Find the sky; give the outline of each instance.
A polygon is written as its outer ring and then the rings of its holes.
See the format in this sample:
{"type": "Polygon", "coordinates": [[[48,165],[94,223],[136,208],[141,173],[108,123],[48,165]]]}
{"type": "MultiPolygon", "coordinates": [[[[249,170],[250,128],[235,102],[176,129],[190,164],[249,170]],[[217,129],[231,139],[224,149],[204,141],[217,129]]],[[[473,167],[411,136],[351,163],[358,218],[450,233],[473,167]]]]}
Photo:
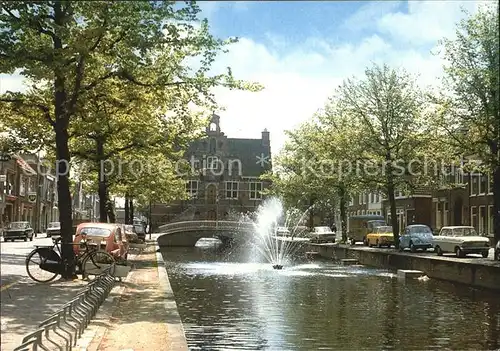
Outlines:
{"type": "MultiPolygon", "coordinates": [[[[256,93],[215,89],[217,101],[226,109],[219,111],[221,128],[228,137],[249,138],[260,138],[264,127],[270,131],[272,153],[276,154],[283,145],[286,139],[284,131],[292,129],[309,118],[322,107],[344,78],[362,75],[365,68],[373,63],[386,63],[394,67],[402,67],[412,73],[419,75],[419,81],[423,86],[436,85],[442,73],[443,61],[439,54],[438,41],[444,37],[453,38],[456,24],[464,16],[462,8],[474,13],[477,9],[479,1],[432,0],[428,1],[275,1],[271,2],[261,1],[199,1],[202,12],[201,16],[207,18],[214,35],[221,38],[237,36],[240,42],[231,45],[229,53],[220,55],[214,65],[214,72],[229,66],[236,78],[260,82],[265,90],[256,93]]],[[[22,86],[21,77],[0,75],[0,92],[20,90],[22,86]]]]}

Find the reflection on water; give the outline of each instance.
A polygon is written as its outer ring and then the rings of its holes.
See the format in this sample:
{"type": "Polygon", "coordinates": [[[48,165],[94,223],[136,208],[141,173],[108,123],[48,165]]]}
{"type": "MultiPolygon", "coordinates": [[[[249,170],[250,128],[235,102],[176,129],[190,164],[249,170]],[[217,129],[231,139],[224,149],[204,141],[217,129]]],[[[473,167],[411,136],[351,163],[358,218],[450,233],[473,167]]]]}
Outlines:
{"type": "Polygon", "coordinates": [[[490,350],[500,348],[500,300],[497,295],[478,291],[441,282],[400,281],[390,272],[357,266],[339,266],[328,261],[296,263],[281,270],[273,270],[270,265],[256,262],[249,263],[243,251],[230,253],[204,247],[198,248],[167,248],[162,251],[191,350],[363,350],[397,349],[428,350],[432,349],[449,350],[490,350]]]}

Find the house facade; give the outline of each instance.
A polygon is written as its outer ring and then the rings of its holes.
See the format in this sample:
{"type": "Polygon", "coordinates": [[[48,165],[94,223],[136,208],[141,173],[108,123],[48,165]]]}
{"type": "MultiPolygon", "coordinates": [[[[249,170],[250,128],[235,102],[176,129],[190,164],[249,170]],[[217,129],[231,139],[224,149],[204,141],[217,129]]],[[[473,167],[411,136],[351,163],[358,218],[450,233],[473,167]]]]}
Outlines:
{"type": "Polygon", "coordinates": [[[229,138],[220,130],[220,117],[214,114],[206,128],[204,137],[191,143],[184,156],[185,161],[189,164],[189,173],[186,180],[186,191],[189,199],[167,204],[152,204],[151,213],[153,228],[172,221],[191,220],[215,220],[234,219],[241,213],[251,213],[260,205],[263,199],[262,191],[269,186],[269,182],[261,180],[260,176],[271,169],[271,158],[270,133],[266,130],[262,131],[260,139],[229,138]]]}
{"type": "MultiPolygon", "coordinates": [[[[473,226],[478,233],[483,233],[493,239],[493,188],[492,179],[488,175],[477,173],[463,173],[460,169],[441,180],[441,186],[436,189],[423,188],[415,189],[412,194],[406,195],[401,192],[396,193],[396,210],[400,232],[406,226],[414,223],[425,224],[429,226],[435,231],[439,231],[442,226],[467,225],[473,226]]],[[[354,196],[349,207],[348,215],[352,215],[369,213],[366,200],[360,201],[354,196]]],[[[381,213],[390,223],[390,208],[388,200],[384,198],[381,202],[381,213]]]]}
{"type": "Polygon", "coordinates": [[[2,163],[1,172],[2,176],[2,185],[0,188],[0,227],[4,227],[7,223],[17,221],[28,221],[37,232],[42,232],[50,221],[58,221],[59,214],[57,206],[57,196],[56,179],[45,166],[43,166],[36,155],[30,154],[21,155],[13,154],[11,159],[2,163]]]}

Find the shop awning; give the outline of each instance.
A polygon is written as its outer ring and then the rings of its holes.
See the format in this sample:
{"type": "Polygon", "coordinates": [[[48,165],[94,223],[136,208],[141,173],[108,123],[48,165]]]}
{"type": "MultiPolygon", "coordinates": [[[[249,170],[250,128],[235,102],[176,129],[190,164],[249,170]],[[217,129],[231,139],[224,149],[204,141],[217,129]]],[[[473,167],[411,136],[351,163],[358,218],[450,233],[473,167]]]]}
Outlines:
{"type": "Polygon", "coordinates": [[[37,173],[22,157],[18,155],[14,155],[14,159],[15,158],[17,163],[26,174],[31,175],[36,175],[37,173]]]}

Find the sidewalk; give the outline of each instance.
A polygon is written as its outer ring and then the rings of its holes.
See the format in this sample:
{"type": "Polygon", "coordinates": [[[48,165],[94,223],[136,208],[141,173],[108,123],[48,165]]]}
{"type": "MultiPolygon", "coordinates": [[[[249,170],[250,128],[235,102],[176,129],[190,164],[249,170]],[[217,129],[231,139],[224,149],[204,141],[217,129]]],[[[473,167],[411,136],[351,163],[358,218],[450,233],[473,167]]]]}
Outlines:
{"type": "Polygon", "coordinates": [[[133,259],[134,268],[122,284],[122,290],[115,302],[104,308],[98,314],[79,343],[80,350],[97,351],[109,351],[130,350],[139,351],[188,350],[183,329],[163,263],[160,254],[156,252],[155,244],[150,244],[142,253],[133,259]]]}

